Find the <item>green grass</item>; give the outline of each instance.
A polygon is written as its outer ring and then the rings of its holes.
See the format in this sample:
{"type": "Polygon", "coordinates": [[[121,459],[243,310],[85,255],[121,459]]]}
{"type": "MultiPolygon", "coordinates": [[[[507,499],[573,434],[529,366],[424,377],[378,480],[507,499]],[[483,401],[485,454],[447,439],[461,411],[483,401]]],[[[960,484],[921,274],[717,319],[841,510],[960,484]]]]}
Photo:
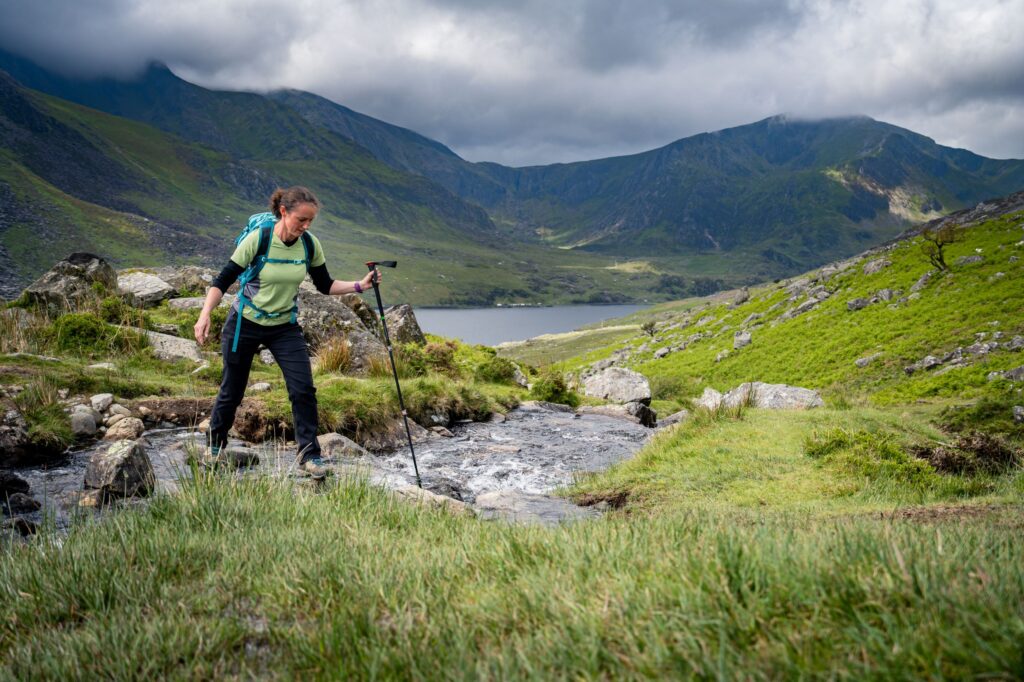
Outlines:
{"type": "Polygon", "coordinates": [[[839,514],[874,512],[912,505],[975,503],[1019,503],[1024,501],[1024,469],[1002,476],[968,476],[940,475],[924,463],[905,454],[910,445],[951,441],[918,414],[856,408],[844,410],[773,411],[747,408],[740,416],[696,414],[694,418],[656,435],[637,456],[606,471],[582,478],[568,493],[578,500],[615,500],[627,495],[631,511],[655,514],[692,510],[729,511],[735,509],[797,511],[802,513],[839,514]],[[860,435],[824,456],[807,454],[838,430],[860,435]]]}
{"type": "Polygon", "coordinates": [[[707,513],[666,514],[640,522],[625,515],[556,529],[508,526],[410,506],[357,480],[332,481],[320,493],[286,481],[201,477],[175,497],[160,497],[146,509],[109,515],[102,523],[82,522],[57,547],[45,539],[0,553],[0,674],[18,679],[282,677],[444,679],[703,677],[769,679],[801,677],[952,678],[983,676],[1010,678],[1023,674],[1024,562],[1018,515],[1003,515],[993,524],[957,523],[922,524],[846,517],[821,519],[799,514],[707,513]]]}

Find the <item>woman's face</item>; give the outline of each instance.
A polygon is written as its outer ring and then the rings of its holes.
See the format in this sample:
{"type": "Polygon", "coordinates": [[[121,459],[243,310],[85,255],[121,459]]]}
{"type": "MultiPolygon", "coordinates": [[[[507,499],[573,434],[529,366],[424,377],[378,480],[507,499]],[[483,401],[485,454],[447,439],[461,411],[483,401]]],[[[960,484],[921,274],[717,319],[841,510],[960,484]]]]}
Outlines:
{"type": "Polygon", "coordinates": [[[318,208],[314,204],[308,203],[299,203],[290,212],[283,204],[280,209],[283,226],[283,231],[287,240],[295,239],[302,235],[309,227],[315,218],[318,212],[318,208]]]}

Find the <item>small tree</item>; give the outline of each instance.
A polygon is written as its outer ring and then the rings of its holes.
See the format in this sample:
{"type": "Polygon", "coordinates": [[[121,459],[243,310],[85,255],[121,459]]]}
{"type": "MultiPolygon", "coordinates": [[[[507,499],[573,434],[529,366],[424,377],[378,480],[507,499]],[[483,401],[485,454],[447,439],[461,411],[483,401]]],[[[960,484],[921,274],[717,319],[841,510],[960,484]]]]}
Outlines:
{"type": "Polygon", "coordinates": [[[641,326],[641,331],[646,334],[653,338],[655,336],[656,328],[656,323],[653,321],[646,321],[641,326]]]}
{"type": "Polygon", "coordinates": [[[950,270],[944,258],[944,248],[950,244],[962,241],[965,234],[965,228],[961,225],[949,222],[935,230],[929,228],[922,231],[921,235],[923,240],[922,251],[932,265],[941,271],[950,270]]]}

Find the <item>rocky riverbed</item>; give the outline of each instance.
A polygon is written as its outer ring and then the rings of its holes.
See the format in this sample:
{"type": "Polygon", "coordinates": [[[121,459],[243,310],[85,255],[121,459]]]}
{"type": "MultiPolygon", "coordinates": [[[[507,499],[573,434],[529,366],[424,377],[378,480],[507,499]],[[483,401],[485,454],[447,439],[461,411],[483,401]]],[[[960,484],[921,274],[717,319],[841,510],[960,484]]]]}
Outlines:
{"type": "MultiPolygon", "coordinates": [[[[550,493],[582,473],[599,471],[633,455],[654,431],[628,420],[597,414],[577,414],[563,406],[529,402],[507,414],[485,423],[454,424],[450,437],[438,437],[415,447],[424,489],[472,505],[479,515],[519,521],[550,523],[597,515],[599,510],[579,507],[550,493]]],[[[107,445],[100,444],[70,452],[63,460],[45,467],[20,468],[14,472],[31,486],[32,496],[42,503],[41,509],[21,516],[37,524],[49,516],[59,528],[66,527],[76,514],[95,513],[87,506],[82,507],[84,473],[95,451],[107,445]]],[[[174,494],[182,478],[192,475],[187,462],[188,452],[203,442],[203,435],[187,428],[148,430],[142,440],[153,468],[157,493],[174,494]]],[[[371,482],[396,490],[416,483],[408,447],[356,457],[333,457],[332,463],[339,474],[366,475],[371,482]]],[[[259,457],[259,464],[240,470],[240,475],[263,475],[296,476],[294,448],[279,442],[252,446],[236,441],[232,446],[246,448],[259,457]]]]}

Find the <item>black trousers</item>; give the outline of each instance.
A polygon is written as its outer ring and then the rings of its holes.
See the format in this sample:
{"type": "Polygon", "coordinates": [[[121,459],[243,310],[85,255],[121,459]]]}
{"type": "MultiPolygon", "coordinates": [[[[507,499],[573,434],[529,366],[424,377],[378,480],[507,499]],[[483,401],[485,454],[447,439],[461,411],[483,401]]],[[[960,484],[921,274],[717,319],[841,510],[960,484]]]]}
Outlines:
{"type": "Polygon", "coordinates": [[[301,461],[320,456],[321,452],[317,439],[318,417],[316,391],[313,381],[308,347],[298,324],[288,323],[271,326],[260,325],[243,318],[236,352],[231,350],[236,328],[236,310],[229,315],[221,334],[223,363],[221,386],[211,414],[209,432],[211,445],[225,446],[239,405],[244,395],[254,357],[261,343],[269,349],[282,371],[292,409],[296,441],[301,461]]]}

